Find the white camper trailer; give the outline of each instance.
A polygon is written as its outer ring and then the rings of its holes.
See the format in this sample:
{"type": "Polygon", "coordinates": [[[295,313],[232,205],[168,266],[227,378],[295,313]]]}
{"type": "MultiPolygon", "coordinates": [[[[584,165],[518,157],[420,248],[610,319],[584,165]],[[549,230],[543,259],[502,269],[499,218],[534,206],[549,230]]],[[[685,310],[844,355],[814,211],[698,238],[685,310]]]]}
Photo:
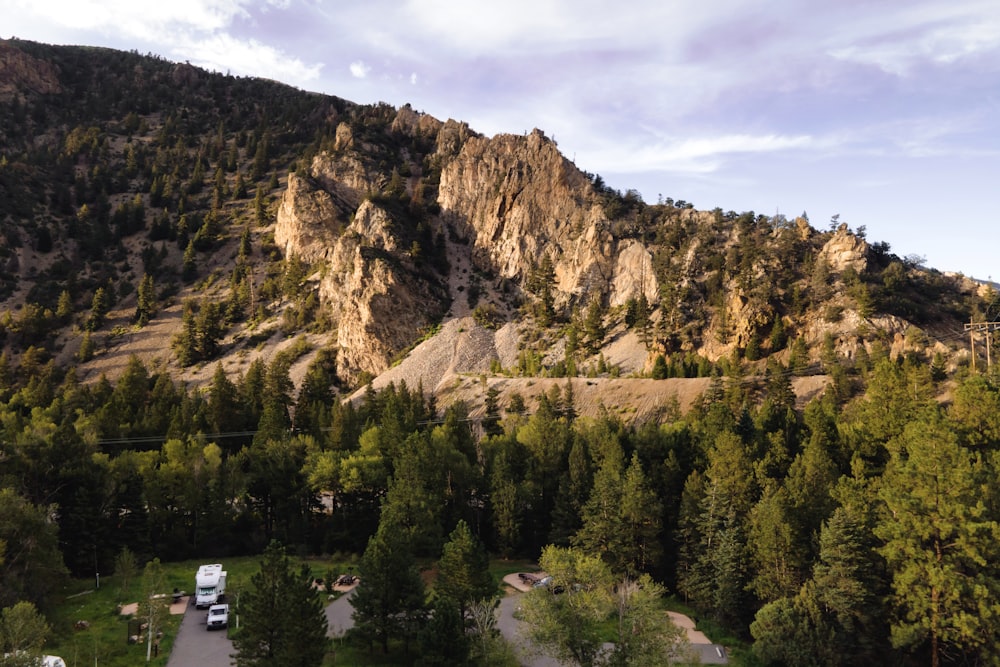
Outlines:
{"type": "Polygon", "coordinates": [[[222,601],[224,596],[226,584],[226,572],[222,570],[222,564],[207,564],[199,567],[196,576],[196,584],[195,603],[197,608],[207,608],[222,601]]]}

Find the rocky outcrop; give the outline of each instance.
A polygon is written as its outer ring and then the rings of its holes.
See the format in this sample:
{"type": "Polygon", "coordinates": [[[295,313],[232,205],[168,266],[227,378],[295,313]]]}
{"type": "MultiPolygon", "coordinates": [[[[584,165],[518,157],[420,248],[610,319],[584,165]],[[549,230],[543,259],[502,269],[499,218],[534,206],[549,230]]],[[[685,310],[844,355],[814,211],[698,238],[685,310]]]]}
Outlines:
{"type": "Polygon", "coordinates": [[[336,131],[336,145],[343,148],[332,154],[323,153],[315,157],[311,166],[311,175],[317,186],[329,193],[337,203],[338,207],[345,211],[354,211],[365,196],[378,190],[380,177],[367,169],[358,154],[353,150],[354,140],[349,126],[341,122],[336,131]]]}
{"type": "Polygon", "coordinates": [[[846,224],[841,224],[833,235],[826,243],[820,252],[818,258],[826,261],[831,270],[838,273],[842,272],[848,268],[852,268],[859,273],[864,272],[868,264],[868,251],[869,247],[866,242],[849,231],[846,224]]]}
{"type": "Polygon", "coordinates": [[[291,172],[288,178],[288,184],[279,206],[275,231],[275,241],[286,256],[293,255],[311,263],[327,259],[343,229],[343,212],[329,192],[318,187],[313,183],[291,172]]]}
{"type": "Polygon", "coordinates": [[[647,247],[635,240],[628,240],[619,244],[611,284],[610,299],[610,306],[624,305],[629,299],[638,298],[640,294],[644,295],[648,303],[653,304],[658,302],[659,290],[652,264],[652,256],[647,247]]]}
{"type": "Polygon", "coordinates": [[[56,69],[50,62],[36,59],[21,50],[4,42],[0,41],[0,100],[8,100],[19,94],[23,95],[27,93],[46,94],[52,94],[57,93],[61,90],[56,69]]]}
{"type": "MultiPolygon", "coordinates": [[[[473,260],[477,267],[506,279],[523,280],[546,254],[554,264],[558,302],[571,296],[607,291],[615,275],[615,244],[602,210],[595,200],[589,180],[540,131],[536,130],[526,136],[499,135],[491,139],[472,137],[463,144],[458,154],[442,171],[438,202],[448,222],[473,243],[473,260]]],[[[619,285],[619,293],[635,290],[619,285]]]]}
{"type": "MultiPolygon", "coordinates": [[[[321,303],[329,308],[336,328],[338,375],[351,382],[362,372],[377,374],[387,369],[393,358],[410,345],[439,318],[446,307],[446,295],[441,285],[416,268],[399,246],[390,214],[367,198],[354,211],[351,200],[359,195],[351,184],[335,181],[325,188],[321,181],[308,179],[292,174],[279,206],[275,231],[275,241],[287,255],[295,255],[309,262],[322,264],[319,294],[321,303]]],[[[320,168],[313,171],[324,175],[324,183],[344,167],[328,156],[319,160],[320,168]]]]}
{"type": "Polygon", "coordinates": [[[392,359],[409,346],[440,317],[443,307],[443,295],[440,289],[403,268],[390,256],[366,245],[349,230],[348,235],[337,245],[331,265],[339,270],[329,274],[321,281],[320,300],[330,305],[335,314],[338,347],[337,370],[341,378],[354,382],[362,371],[378,374],[388,369],[392,359]]]}
{"type": "Polygon", "coordinates": [[[465,143],[471,138],[480,136],[469,128],[468,124],[450,119],[440,127],[437,135],[436,150],[436,155],[440,158],[445,158],[457,155],[465,143]]]}
{"type": "MultiPolygon", "coordinates": [[[[391,132],[402,133],[412,136],[420,135],[431,136],[438,135],[444,123],[432,116],[414,111],[408,103],[400,108],[391,125],[391,132]]],[[[468,126],[464,127],[468,130],[468,126]]]]}

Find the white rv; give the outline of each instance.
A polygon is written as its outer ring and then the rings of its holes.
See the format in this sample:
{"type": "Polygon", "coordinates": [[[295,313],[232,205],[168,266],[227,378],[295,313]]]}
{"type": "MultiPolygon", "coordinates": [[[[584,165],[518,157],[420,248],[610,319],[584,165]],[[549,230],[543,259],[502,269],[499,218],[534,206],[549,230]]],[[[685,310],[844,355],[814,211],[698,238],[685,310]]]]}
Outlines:
{"type": "Polygon", "coordinates": [[[226,584],[226,572],[222,570],[222,564],[206,564],[199,567],[196,576],[196,585],[195,602],[197,608],[207,608],[223,600],[226,584]]]}

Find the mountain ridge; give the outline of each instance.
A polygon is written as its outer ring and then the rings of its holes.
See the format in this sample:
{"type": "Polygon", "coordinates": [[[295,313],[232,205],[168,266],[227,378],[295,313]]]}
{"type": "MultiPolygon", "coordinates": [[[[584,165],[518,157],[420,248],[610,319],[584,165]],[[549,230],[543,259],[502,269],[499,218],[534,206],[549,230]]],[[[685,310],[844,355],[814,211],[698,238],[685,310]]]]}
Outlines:
{"type": "Polygon", "coordinates": [[[871,354],[916,355],[949,371],[969,363],[969,353],[953,332],[988,309],[994,293],[973,281],[924,268],[841,224],[814,230],[806,219],[696,209],[682,200],[645,204],[636,191],[618,192],[573,164],[541,130],[484,137],[457,120],[442,121],[404,106],[360,105],[270,82],[230,77],[131,53],[8,41],[0,45],[4,124],[20,134],[3,134],[3,276],[5,349],[16,359],[35,343],[89,380],[127,366],[123,357],[143,348],[146,362],[197,385],[207,382],[216,363],[238,376],[254,358],[296,347],[296,380],[323,348],[335,354],[337,383],[345,393],[388,371],[420,341],[468,313],[486,331],[517,325],[516,358],[490,357],[483,375],[524,377],[610,374],[601,352],[626,333],[634,335],[639,348],[615,374],[649,377],[661,362],[670,374],[762,374],[770,362],[797,370],[838,359],[852,367],[871,354]],[[140,325],[139,287],[147,275],[154,284],[155,313],[140,325]],[[99,290],[111,304],[97,304],[99,290]],[[48,331],[37,341],[30,331],[48,331]]]}

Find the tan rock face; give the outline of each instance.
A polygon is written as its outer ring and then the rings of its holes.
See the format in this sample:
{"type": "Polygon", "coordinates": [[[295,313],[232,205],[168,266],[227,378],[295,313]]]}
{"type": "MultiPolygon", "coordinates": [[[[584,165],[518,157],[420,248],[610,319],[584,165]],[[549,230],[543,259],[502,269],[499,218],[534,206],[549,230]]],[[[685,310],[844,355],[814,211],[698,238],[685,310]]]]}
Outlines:
{"type": "Polygon", "coordinates": [[[0,99],[9,99],[20,91],[47,94],[59,93],[60,89],[57,73],[53,65],[46,61],[40,61],[30,56],[19,49],[0,42],[0,99]]]}
{"type": "Polygon", "coordinates": [[[337,361],[339,377],[354,380],[362,370],[377,374],[387,369],[395,355],[410,345],[432,321],[428,316],[440,308],[431,290],[415,281],[411,275],[395,267],[381,256],[360,245],[351,248],[349,243],[338,249],[339,253],[352,255],[352,261],[342,276],[330,276],[322,282],[320,290],[322,300],[334,304],[339,313],[337,324],[337,344],[340,350],[337,361]]]}
{"type": "Polygon", "coordinates": [[[632,298],[637,298],[641,294],[645,295],[648,303],[653,304],[658,302],[658,286],[652,266],[652,256],[648,249],[636,240],[629,240],[620,244],[615,264],[611,287],[610,306],[622,305],[632,298]]]}
{"type": "Polygon", "coordinates": [[[350,166],[345,167],[330,156],[324,156],[313,169],[324,176],[323,180],[310,180],[291,174],[279,207],[275,229],[275,241],[286,253],[324,267],[319,293],[321,303],[329,307],[337,330],[338,374],[345,380],[354,381],[362,370],[376,374],[386,370],[394,357],[418,338],[421,332],[438,318],[445,307],[443,290],[414,269],[399,251],[398,242],[392,231],[392,221],[386,211],[365,198],[355,210],[350,207],[358,195],[352,184],[333,180],[328,190],[323,184],[339,173],[353,173],[350,166]]]}
{"type": "MultiPolygon", "coordinates": [[[[368,172],[358,156],[348,149],[335,155],[324,153],[316,156],[311,167],[311,174],[319,186],[328,193],[342,210],[351,211],[357,208],[364,196],[378,189],[378,177],[368,172]]],[[[338,138],[342,134],[338,127],[338,138]]],[[[351,135],[348,127],[347,134],[351,135]]],[[[347,127],[341,123],[341,127],[347,127]]]]}
{"type": "Polygon", "coordinates": [[[861,273],[867,268],[868,261],[867,257],[869,246],[864,240],[859,238],[849,231],[846,225],[841,224],[833,236],[824,246],[819,254],[819,258],[825,259],[831,269],[836,272],[841,272],[850,267],[861,273]]]}
{"type": "Polygon", "coordinates": [[[472,241],[476,266],[495,272],[501,277],[522,280],[547,254],[553,260],[557,289],[564,301],[570,294],[583,295],[595,291],[606,292],[614,275],[615,244],[601,209],[595,202],[589,180],[561,154],[552,142],[537,130],[526,136],[500,135],[491,139],[474,137],[467,140],[456,157],[446,165],[442,172],[438,201],[449,222],[472,241]]]}
{"type": "Polygon", "coordinates": [[[472,131],[466,123],[456,121],[449,119],[440,127],[437,137],[437,155],[443,157],[449,157],[458,154],[465,142],[472,137],[478,137],[479,135],[472,131]]]}
{"type": "Polygon", "coordinates": [[[349,125],[345,123],[341,123],[337,126],[335,138],[335,150],[341,151],[353,148],[354,141],[353,138],[353,134],[349,125]]]}
{"type": "Polygon", "coordinates": [[[340,213],[330,193],[318,187],[293,173],[289,175],[287,188],[283,195],[278,211],[275,232],[275,242],[283,251],[285,256],[296,255],[308,262],[315,262],[326,259],[335,244],[343,226],[340,213]]]}
{"type": "Polygon", "coordinates": [[[438,133],[444,123],[429,115],[415,112],[408,104],[400,108],[391,126],[391,131],[403,133],[413,136],[418,134],[422,134],[430,136],[438,133]]]}
{"type": "MultiPolygon", "coordinates": [[[[438,199],[442,218],[471,243],[473,259],[478,268],[520,283],[546,254],[553,260],[557,305],[599,293],[614,307],[642,294],[655,305],[658,291],[649,250],[635,239],[615,240],[589,179],[561,155],[553,143],[537,130],[526,136],[501,135],[490,140],[476,135],[463,124],[452,121],[442,124],[406,108],[398,112],[392,127],[406,133],[437,131],[437,159],[444,161],[438,199]]],[[[362,371],[382,372],[398,352],[412,344],[447,306],[445,293],[414,268],[394,231],[391,215],[364,195],[377,187],[354,151],[349,126],[339,126],[335,152],[315,157],[310,178],[291,175],[278,211],[274,240],[287,254],[327,266],[319,288],[321,301],[331,307],[337,327],[339,373],[350,379],[362,371]]]]}

